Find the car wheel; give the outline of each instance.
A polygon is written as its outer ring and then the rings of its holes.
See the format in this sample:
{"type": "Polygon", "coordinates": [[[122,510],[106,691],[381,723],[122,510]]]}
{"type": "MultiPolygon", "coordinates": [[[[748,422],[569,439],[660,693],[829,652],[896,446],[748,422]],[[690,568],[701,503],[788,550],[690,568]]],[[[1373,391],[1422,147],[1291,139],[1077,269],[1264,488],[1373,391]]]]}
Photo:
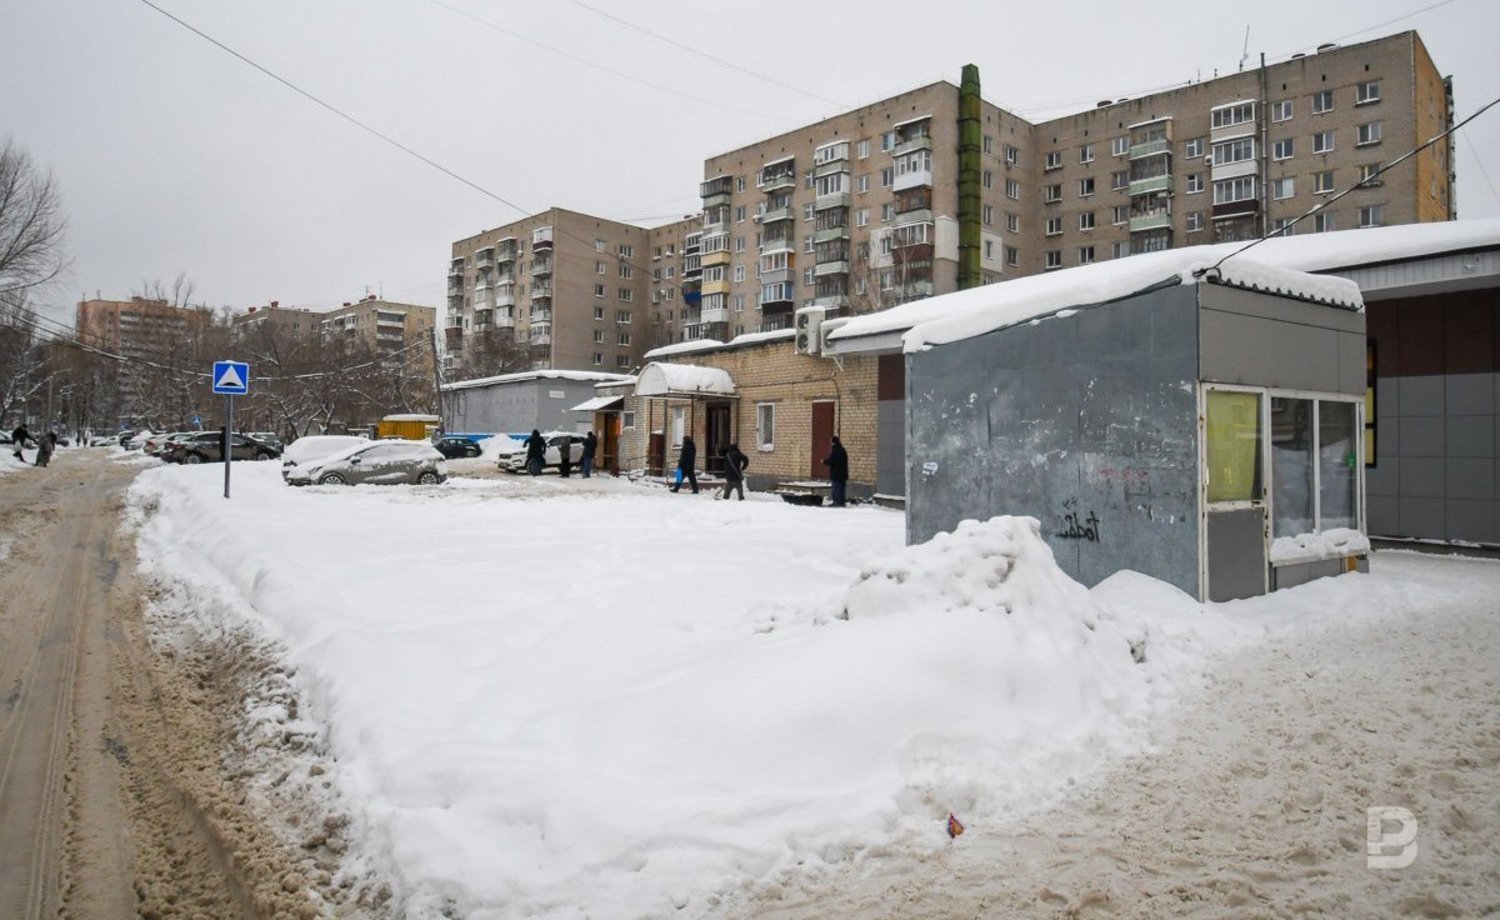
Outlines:
{"type": "Polygon", "coordinates": [[[253,459],[257,461],[266,461],[275,459],[275,455],[269,452],[262,451],[256,453],[253,459]]]}
{"type": "Polygon", "coordinates": [[[419,475],[417,480],[418,484],[427,485],[438,484],[439,478],[435,472],[429,471],[424,471],[419,475]]]}
{"type": "Polygon", "coordinates": [[[326,473],[317,480],[320,485],[342,485],[346,483],[346,479],[339,473],[326,473]]]}
{"type": "Polygon", "coordinates": [[[205,461],[201,455],[194,453],[188,453],[183,462],[190,464],[200,464],[205,461]]]}

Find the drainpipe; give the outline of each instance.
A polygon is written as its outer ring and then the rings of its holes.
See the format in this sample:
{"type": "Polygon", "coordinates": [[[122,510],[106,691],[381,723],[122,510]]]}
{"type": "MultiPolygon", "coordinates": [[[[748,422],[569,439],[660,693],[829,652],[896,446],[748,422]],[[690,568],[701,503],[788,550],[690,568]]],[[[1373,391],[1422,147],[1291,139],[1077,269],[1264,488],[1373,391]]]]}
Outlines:
{"type": "Polygon", "coordinates": [[[982,120],[979,71],[977,65],[969,64],[963,67],[959,96],[958,211],[959,246],[958,289],[966,289],[982,284],[980,264],[981,246],[981,199],[982,147],[981,140],[982,120]]]}
{"type": "Polygon", "coordinates": [[[1268,139],[1269,130],[1268,93],[1268,76],[1264,51],[1260,55],[1259,81],[1260,85],[1260,98],[1257,110],[1259,127],[1260,193],[1261,204],[1260,211],[1260,230],[1259,237],[1264,238],[1269,235],[1270,229],[1269,204],[1269,181],[1270,155],[1268,139]]]}

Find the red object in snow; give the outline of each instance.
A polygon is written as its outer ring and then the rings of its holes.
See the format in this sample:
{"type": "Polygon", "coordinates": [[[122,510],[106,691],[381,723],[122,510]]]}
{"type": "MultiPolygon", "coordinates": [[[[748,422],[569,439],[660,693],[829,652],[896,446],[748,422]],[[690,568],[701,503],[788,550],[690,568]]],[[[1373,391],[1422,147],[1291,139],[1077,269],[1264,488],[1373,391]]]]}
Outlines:
{"type": "Polygon", "coordinates": [[[955,838],[964,833],[965,827],[954,814],[950,812],[947,823],[947,831],[950,838],[955,838]]]}

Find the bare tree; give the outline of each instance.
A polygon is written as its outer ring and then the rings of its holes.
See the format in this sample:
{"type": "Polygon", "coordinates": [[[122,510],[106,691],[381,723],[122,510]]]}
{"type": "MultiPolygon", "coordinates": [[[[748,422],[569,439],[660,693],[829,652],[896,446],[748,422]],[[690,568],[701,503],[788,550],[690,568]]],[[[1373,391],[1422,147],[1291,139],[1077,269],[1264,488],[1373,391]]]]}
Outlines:
{"type": "Polygon", "coordinates": [[[65,265],[62,243],[65,226],[60,193],[51,175],[39,172],[25,151],[8,139],[0,146],[0,293],[9,294],[21,292],[57,278],[65,265]]]}

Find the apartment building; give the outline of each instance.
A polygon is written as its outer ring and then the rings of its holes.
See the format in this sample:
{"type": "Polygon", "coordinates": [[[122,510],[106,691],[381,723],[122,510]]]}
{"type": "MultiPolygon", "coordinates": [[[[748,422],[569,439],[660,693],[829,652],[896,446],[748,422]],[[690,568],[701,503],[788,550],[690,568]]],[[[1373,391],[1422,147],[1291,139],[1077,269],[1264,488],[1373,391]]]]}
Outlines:
{"type": "Polygon", "coordinates": [[[278,341],[308,340],[317,334],[322,314],[307,308],[281,307],[278,301],[271,301],[268,305],[261,307],[251,306],[245,314],[236,315],[233,319],[233,327],[236,335],[242,337],[253,336],[270,337],[278,341]]]}
{"type": "Polygon", "coordinates": [[[341,307],[318,314],[317,334],[323,342],[332,341],[339,337],[361,340],[385,356],[407,353],[431,366],[431,335],[436,323],[436,310],[432,307],[386,301],[375,295],[367,295],[361,301],[344,303],[341,307]]]}

